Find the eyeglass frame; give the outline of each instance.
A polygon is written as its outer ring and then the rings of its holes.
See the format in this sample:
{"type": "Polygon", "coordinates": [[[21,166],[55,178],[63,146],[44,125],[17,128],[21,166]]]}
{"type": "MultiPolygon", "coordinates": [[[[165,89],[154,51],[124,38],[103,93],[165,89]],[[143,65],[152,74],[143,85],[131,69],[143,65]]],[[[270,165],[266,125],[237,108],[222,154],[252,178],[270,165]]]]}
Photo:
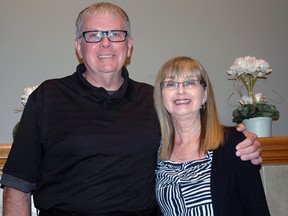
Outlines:
{"type": "Polygon", "coordinates": [[[81,38],[82,36],[86,42],[87,43],[98,43],[102,41],[104,37],[105,34],[106,36],[110,42],[114,43],[123,42],[125,41],[128,35],[128,31],[126,30],[111,30],[107,31],[95,30],[89,30],[91,31],[86,31],[82,32],[81,38]],[[95,42],[87,41],[87,39],[85,35],[91,32],[96,32],[94,33],[101,32],[102,36],[99,41],[95,42]],[[121,32],[125,33],[124,39],[120,41],[112,41],[110,38],[110,34],[114,32],[121,32]]]}
{"type": "Polygon", "coordinates": [[[197,87],[201,85],[202,86],[205,88],[207,87],[205,86],[207,86],[205,82],[201,80],[197,80],[193,79],[195,80],[186,80],[182,82],[178,82],[173,80],[166,81],[162,81],[160,84],[161,89],[178,89],[180,84],[182,84],[183,88],[184,88],[188,87],[188,89],[191,88],[189,89],[193,88],[194,86],[191,87],[189,87],[189,81],[190,82],[192,81],[193,82],[195,81],[199,83],[200,85],[199,85],[195,86],[196,88],[197,87]],[[170,87],[164,87],[164,83],[168,83],[169,82],[174,82],[172,83],[176,84],[176,86],[170,87]],[[186,83],[188,84],[185,84],[186,83]]]}

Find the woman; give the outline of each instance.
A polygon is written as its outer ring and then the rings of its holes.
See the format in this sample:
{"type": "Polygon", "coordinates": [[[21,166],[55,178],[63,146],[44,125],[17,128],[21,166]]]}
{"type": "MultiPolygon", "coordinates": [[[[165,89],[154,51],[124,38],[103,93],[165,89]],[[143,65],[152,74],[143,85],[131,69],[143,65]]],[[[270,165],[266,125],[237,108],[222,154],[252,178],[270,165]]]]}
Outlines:
{"type": "Polygon", "coordinates": [[[214,215],[228,216],[247,215],[270,215],[267,204],[259,171],[259,166],[252,165],[250,161],[244,162],[235,155],[235,146],[246,137],[233,127],[223,127],[218,117],[214,95],[208,75],[202,65],[197,61],[188,57],[176,57],[169,60],[161,67],[156,80],[154,91],[154,101],[161,127],[162,141],[159,153],[156,176],[156,189],[157,199],[163,215],[176,216],[203,215],[207,216],[214,215]]]}

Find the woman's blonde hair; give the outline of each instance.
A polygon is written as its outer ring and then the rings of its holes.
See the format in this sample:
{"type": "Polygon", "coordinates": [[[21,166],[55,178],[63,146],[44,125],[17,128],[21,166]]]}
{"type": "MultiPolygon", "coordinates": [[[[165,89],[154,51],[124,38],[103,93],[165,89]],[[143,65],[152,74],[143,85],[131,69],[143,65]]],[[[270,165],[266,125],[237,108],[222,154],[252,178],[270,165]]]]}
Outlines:
{"type": "Polygon", "coordinates": [[[218,115],[213,91],[208,75],[205,70],[201,63],[194,59],[184,56],[179,56],[171,59],[164,63],[160,69],[157,76],[154,89],[154,102],[156,110],[158,115],[161,128],[162,140],[162,146],[160,152],[160,160],[166,160],[170,158],[173,149],[175,132],[171,116],[170,115],[165,108],[163,103],[162,90],[161,84],[169,74],[169,77],[181,77],[185,78],[190,77],[195,77],[201,81],[203,88],[206,88],[207,94],[207,100],[202,109],[200,109],[201,127],[200,135],[199,140],[199,151],[203,151],[206,152],[211,149],[215,149],[223,143],[224,135],[224,130],[219,119],[218,115]]]}

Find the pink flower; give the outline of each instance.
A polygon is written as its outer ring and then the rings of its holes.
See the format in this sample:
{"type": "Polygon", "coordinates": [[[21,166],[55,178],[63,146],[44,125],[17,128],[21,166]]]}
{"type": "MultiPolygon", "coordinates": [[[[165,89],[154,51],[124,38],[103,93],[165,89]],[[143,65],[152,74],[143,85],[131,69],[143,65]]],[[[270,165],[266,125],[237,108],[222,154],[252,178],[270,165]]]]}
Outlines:
{"type": "Polygon", "coordinates": [[[262,101],[261,102],[262,97],[262,93],[257,93],[254,95],[255,99],[256,104],[257,103],[261,103],[262,101]]]}
{"type": "Polygon", "coordinates": [[[30,87],[24,88],[24,95],[21,96],[21,102],[23,105],[24,106],[26,105],[29,95],[39,86],[32,86],[34,87],[30,87]]]}
{"type": "Polygon", "coordinates": [[[249,104],[253,104],[253,98],[245,95],[243,96],[242,96],[241,100],[238,102],[243,105],[249,104]]]}
{"type": "Polygon", "coordinates": [[[270,66],[267,61],[263,60],[264,59],[261,59],[257,60],[257,66],[259,74],[257,75],[262,76],[264,76],[272,71],[272,69],[270,69],[270,66]]]}
{"type": "Polygon", "coordinates": [[[254,57],[248,56],[244,56],[246,57],[242,57],[238,58],[235,60],[233,65],[231,66],[227,72],[233,79],[237,78],[242,75],[254,75],[252,76],[256,78],[259,77],[264,77],[273,70],[271,68],[270,70],[270,65],[264,60],[260,59],[258,60],[254,57]]]}

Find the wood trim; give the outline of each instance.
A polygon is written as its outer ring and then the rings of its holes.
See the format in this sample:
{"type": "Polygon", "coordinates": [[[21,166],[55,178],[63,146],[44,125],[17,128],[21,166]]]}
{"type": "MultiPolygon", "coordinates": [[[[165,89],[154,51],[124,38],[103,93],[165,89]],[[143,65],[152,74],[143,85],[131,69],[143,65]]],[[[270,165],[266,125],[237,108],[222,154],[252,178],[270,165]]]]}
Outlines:
{"type": "Polygon", "coordinates": [[[0,144],[0,175],[2,172],[2,168],[3,170],[4,164],[5,164],[9,153],[11,148],[11,144],[0,144]]]}
{"type": "MultiPolygon", "coordinates": [[[[280,137],[259,137],[259,140],[261,144],[262,150],[262,152],[263,164],[267,165],[278,164],[288,164],[288,136],[282,136],[280,137]]],[[[7,159],[7,157],[10,151],[11,145],[12,144],[0,144],[0,174],[7,159]]]]}
{"type": "Polygon", "coordinates": [[[288,136],[281,136],[277,137],[260,137],[258,138],[261,144],[262,152],[263,164],[267,165],[278,164],[288,164],[288,136]]]}

